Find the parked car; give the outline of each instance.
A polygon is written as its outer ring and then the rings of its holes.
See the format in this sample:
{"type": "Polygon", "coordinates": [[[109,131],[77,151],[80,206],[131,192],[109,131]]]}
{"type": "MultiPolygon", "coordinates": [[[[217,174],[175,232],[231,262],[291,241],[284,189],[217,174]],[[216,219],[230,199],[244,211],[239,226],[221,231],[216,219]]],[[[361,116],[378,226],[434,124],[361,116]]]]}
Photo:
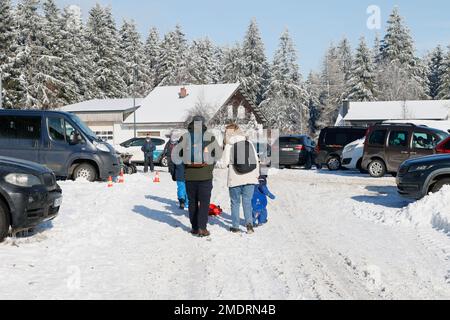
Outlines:
{"type": "Polygon", "coordinates": [[[358,170],[362,173],[366,173],[366,171],[362,169],[361,165],[363,157],[364,149],[365,138],[362,138],[351,143],[344,147],[341,158],[342,166],[343,167],[350,170],[358,170]]]}
{"type": "MultiPolygon", "coordinates": [[[[147,138],[132,138],[120,144],[121,145],[115,148],[120,152],[124,151],[132,155],[131,161],[132,163],[142,165],[144,162],[144,154],[141,149],[145,142],[147,138]]],[[[168,159],[164,152],[165,146],[169,139],[165,138],[160,138],[152,137],[152,142],[155,144],[156,148],[153,159],[155,164],[159,164],[164,167],[168,167],[168,159]]]]}
{"type": "Polygon", "coordinates": [[[405,197],[419,200],[431,192],[436,193],[445,185],[450,185],[450,154],[445,154],[443,155],[435,155],[412,159],[406,161],[400,166],[397,177],[397,185],[399,194],[405,197]]]}
{"type": "MultiPolygon", "coordinates": [[[[314,163],[315,157],[315,142],[309,137],[305,135],[287,135],[285,136],[280,136],[277,143],[279,150],[279,165],[282,167],[303,166],[309,171],[314,163]]],[[[276,150],[272,148],[272,153],[276,150]]]]}
{"type": "Polygon", "coordinates": [[[316,165],[320,168],[325,165],[332,171],[341,169],[341,158],[344,147],[350,143],[362,138],[366,135],[367,128],[353,127],[329,127],[321,130],[316,150],[316,165]]]}
{"type": "Polygon", "coordinates": [[[362,164],[362,168],[367,170],[372,177],[383,177],[387,172],[396,175],[401,164],[406,160],[438,153],[437,146],[442,140],[448,138],[448,133],[435,129],[424,126],[417,126],[413,124],[381,124],[373,126],[369,129],[364,149],[364,154],[362,164]]]}
{"type": "Polygon", "coordinates": [[[6,110],[0,110],[0,156],[7,156],[39,163],[46,166],[52,170],[58,178],[83,178],[89,181],[105,180],[110,176],[117,176],[120,171],[120,160],[113,147],[99,139],[76,115],[64,112],[52,111],[6,110]]]}
{"type": "Polygon", "coordinates": [[[0,157],[0,243],[6,237],[10,228],[14,232],[20,231],[32,228],[45,221],[50,220],[56,217],[62,203],[62,192],[56,181],[56,177],[50,169],[32,162],[5,157],[0,157]]]}

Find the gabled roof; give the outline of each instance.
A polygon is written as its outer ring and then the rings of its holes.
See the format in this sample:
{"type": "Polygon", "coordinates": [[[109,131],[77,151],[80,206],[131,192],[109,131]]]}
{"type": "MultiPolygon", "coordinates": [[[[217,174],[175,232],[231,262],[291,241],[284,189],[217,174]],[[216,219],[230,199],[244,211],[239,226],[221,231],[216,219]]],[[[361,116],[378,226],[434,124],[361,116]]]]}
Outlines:
{"type": "MultiPolygon", "coordinates": [[[[185,121],[191,110],[200,104],[203,106],[208,106],[213,114],[217,113],[222,106],[234,95],[239,88],[239,83],[231,84],[194,85],[180,86],[165,86],[157,87],[142,101],[141,106],[136,113],[137,122],[142,123],[181,123],[185,121]],[[180,88],[185,87],[188,95],[184,98],[179,98],[180,88]]],[[[132,123],[134,119],[127,119],[126,123],[132,123]]]]}
{"type": "Polygon", "coordinates": [[[423,100],[421,101],[402,101],[358,102],[350,102],[348,112],[344,117],[344,121],[385,120],[400,120],[404,119],[431,120],[446,120],[449,118],[450,110],[450,100],[423,100]]]}
{"type": "MultiPolygon", "coordinates": [[[[133,111],[134,107],[134,103],[133,98],[128,98],[124,99],[98,99],[90,100],[66,106],[62,107],[60,111],[73,112],[127,112],[133,111]]],[[[139,98],[136,98],[136,107],[139,107],[143,99],[139,98]]]]}

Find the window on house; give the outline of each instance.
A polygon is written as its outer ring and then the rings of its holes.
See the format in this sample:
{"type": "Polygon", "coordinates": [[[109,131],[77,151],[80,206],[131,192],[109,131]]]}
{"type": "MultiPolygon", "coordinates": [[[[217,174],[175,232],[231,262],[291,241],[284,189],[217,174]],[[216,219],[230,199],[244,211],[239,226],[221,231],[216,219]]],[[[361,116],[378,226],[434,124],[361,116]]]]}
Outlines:
{"type": "Polygon", "coordinates": [[[160,132],[158,131],[141,131],[137,133],[137,136],[140,137],[146,137],[148,135],[152,137],[160,137],[160,132]]]}
{"type": "Polygon", "coordinates": [[[98,138],[106,142],[115,140],[114,139],[114,136],[113,131],[96,131],[94,132],[98,138]]]}

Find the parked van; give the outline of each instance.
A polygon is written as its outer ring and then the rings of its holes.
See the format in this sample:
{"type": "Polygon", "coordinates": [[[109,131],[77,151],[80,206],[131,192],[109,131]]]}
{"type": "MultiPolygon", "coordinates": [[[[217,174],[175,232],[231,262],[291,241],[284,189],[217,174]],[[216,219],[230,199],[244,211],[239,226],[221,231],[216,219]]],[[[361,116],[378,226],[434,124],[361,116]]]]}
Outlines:
{"type": "Polygon", "coordinates": [[[53,171],[58,178],[83,178],[89,181],[105,180],[110,176],[117,176],[120,171],[120,161],[113,147],[98,138],[76,115],[64,112],[54,111],[8,110],[0,110],[0,156],[7,156],[39,163],[46,166],[53,171]]]}
{"type": "Polygon", "coordinates": [[[437,153],[436,147],[440,142],[448,137],[448,133],[437,129],[411,124],[398,124],[393,123],[389,124],[381,124],[373,126],[369,129],[365,144],[362,165],[363,169],[366,169],[372,177],[382,177],[387,173],[396,174],[401,164],[405,161],[409,159],[430,155],[437,153]]]}
{"type": "Polygon", "coordinates": [[[368,128],[352,127],[329,127],[321,130],[321,131],[316,149],[316,161],[317,167],[321,168],[325,164],[329,170],[338,170],[341,166],[341,161],[342,151],[346,145],[364,137],[368,128]]]}

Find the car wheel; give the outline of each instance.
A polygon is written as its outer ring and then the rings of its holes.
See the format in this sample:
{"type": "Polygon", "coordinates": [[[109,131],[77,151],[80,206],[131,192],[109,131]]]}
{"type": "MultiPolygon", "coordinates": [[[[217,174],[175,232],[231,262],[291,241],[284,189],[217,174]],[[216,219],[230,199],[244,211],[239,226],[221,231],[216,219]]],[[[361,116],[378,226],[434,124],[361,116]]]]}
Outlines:
{"type": "Polygon", "coordinates": [[[386,166],[382,160],[378,160],[378,159],[373,161],[369,164],[368,169],[370,175],[375,178],[379,178],[383,177],[386,173],[386,166]]]}
{"type": "Polygon", "coordinates": [[[168,167],[168,158],[169,157],[165,156],[161,159],[161,166],[164,167],[168,167]]]}
{"type": "Polygon", "coordinates": [[[362,166],[362,159],[360,159],[357,163],[356,167],[359,171],[361,174],[365,174],[368,173],[367,170],[363,169],[362,166]]]}
{"type": "Polygon", "coordinates": [[[126,172],[128,175],[132,175],[134,172],[133,168],[130,166],[126,166],[126,172]]]}
{"type": "Polygon", "coordinates": [[[440,180],[435,183],[431,191],[432,193],[436,193],[440,191],[445,185],[450,185],[450,180],[449,178],[445,178],[440,180]]]}
{"type": "Polygon", "coordinates": [[[6,237],[8,233],[10,225],[9,215],[9,211],[6,205],[0,200],[0,242],[2,242],[6,237]]]}
{"type": "Polygon", "coordinates": [[[337,171],[341,167],[341,163],[339,158],[337,157],[331,157],[327,162],[327,166],[330,171],[337,171]]]}
{"type": "Polygon", "coordinates": [[[73,175],[73,179],[75,180],[80,179],[84,179],[90,182],[93,182],[97,180],[97,173],[95,168],[91,165],[87,163],[82,163],[75,168],[73,175]]]}

